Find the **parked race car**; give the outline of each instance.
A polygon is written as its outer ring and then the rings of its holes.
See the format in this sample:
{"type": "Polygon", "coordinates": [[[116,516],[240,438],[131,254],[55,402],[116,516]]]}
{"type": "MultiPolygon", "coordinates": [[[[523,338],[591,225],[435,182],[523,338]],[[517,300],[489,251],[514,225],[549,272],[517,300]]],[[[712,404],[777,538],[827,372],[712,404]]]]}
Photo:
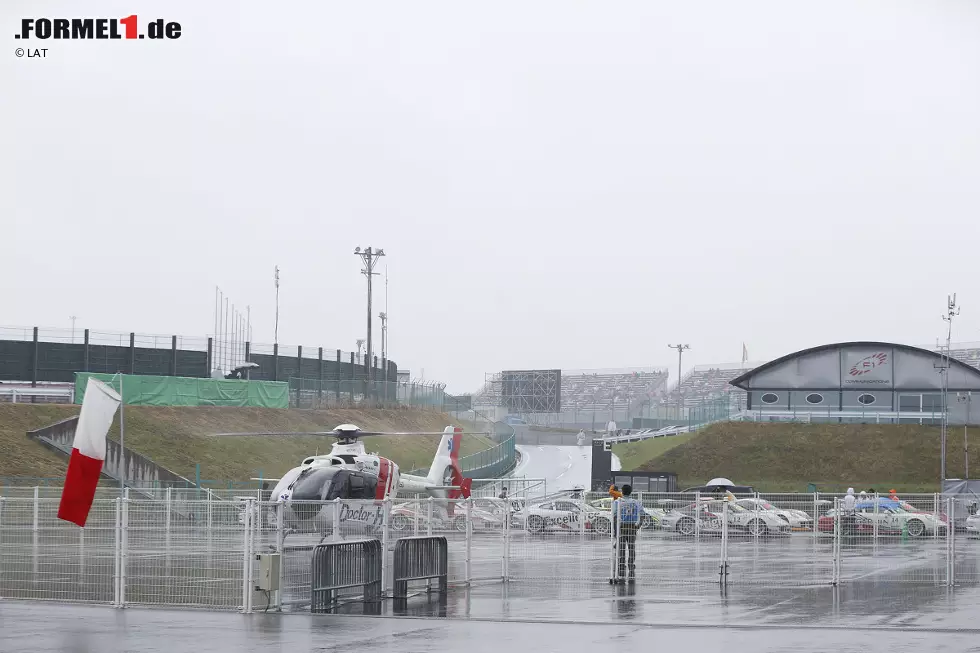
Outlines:
{"type": "MultiPolygon", "coordinates": [[[[876,512],[875,501],[858,501],[855,505],[855,513],[854,528],[857,533],[866,534],[873,533],[877,521],[879,534],[899,534],[905,531],[911,537],[917,537],[925,534],[944,533],[947,526],[944,520],[931,513],[922,511],[909,511],[902,507],[901,502],[886,498],[879,498],[876,512]]],[[[833,532],[836,509],[832,509],[818,519],[818,531],[823,532],[833,532]]]]}
{"type": "Polygon", "coordinates": [[[965,521],[965,527],[967,534],[976,537],[980,537],[980,514],[972,514],[967,517],[965,521]]]}
{"type": "Polygon", "coordinates": [[[607,536],[611,531],[612,525],[611,515],[608,511],[604,513],[587,504],[583,510],[582,505],[568,499],[560,498],[530,505],[516,514],[515,519],[530,532],[537,532],[558,530],[578,532],[582,527],[584,521],[584,531],[607,536]]]}
{"type": "MultiPolygon", "coordinates": [[[[661,522],[663,530],[674,532],[687,536],[693,536],[699,529],[701,533],[720,533],[722,529],[722,522],[725,500],[719,499],[702,499],[699,505],[693,502],[670,510],[665,515],[661,522]]],[[[728,501],[728,523],[729,533],[737,532],[760,536],[786,534],[790,533],[790,525],[771,511],[750,511],[732,501],[728,501]]]]}
{"type": "MultiPolygon", "coordinates": [[[[654,528],[660,528],[662,519],[666,513],[664,510],[657,508],[648,508],[644,507],[641,519],[641,529],[654,528]]],[[[611,513],[613,497],[603,497],[589,501],[589,506],[599,511],[611,513]]]]}
{"type": "MultiPolygon", "coordinates": [[[[390,528],[396,532],[414,531],[416,518],[421,532],[428,529],[428,507],[424,504],[410,502],[392,506],[390,518],[390,528]]],[[[447,515],[443,510],[433,510],[432,531],[454,530],[460,532],[466,532],[466,512],[464,507],[461,505],[456,507],[452,516],[447,515]]],[[[500,529],[503,524],[503,520],[495,514],[480,507],[475,502],[470,511],[474,531],[500,529]]]]}
{"type": "Polygon", "coordinates": [[[771,511],[790,526],[791,530],[811,530],[813,526],[813,519],[809,514],[801,510],[778,508],[764,499],[758,498],[745,498],[736,500],[736,504],[750,511],[771,511]]]}

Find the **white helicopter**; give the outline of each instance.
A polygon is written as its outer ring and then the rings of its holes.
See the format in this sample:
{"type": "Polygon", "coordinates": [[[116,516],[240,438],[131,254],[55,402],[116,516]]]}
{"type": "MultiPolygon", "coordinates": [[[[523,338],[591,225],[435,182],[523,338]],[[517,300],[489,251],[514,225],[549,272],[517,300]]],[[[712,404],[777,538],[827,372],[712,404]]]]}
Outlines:
{"type": "MultiPolygon", "coordinates": [[[[437,433],[413,432],[366,432],[352,424],[341,424],[329,432],[272,432],[220,433],[215,436],[260,436],[315,435],[332,436],[337,438],[329,454],[310,456],[278,479],[266,478],[261,480],[278,481],[270,496],[272,501],[284,504],[284,525],[297,530],[310,530],[314,528],[324,534],[333,527],[335,511],[340,511],[339,521],[344,522],[344,530],[373,531],[383,524],[384,515],[382,501],[399,495],[426,494],[441,499],[469,498],[473,479],[463,477],[458,459],[463,432],[460,427],[449,426],[437,433]],[[363,436],[395,436],[400,435],[442,435],[441,440],[426,477],[400,474],[397,463],[376,453],[368,454],[359,438],[363,436]]],[[[440,509],[452,516],[453,502],[440,502],[440,509]]],[[[265,519],[274,521],[275,515],[270,511],[265,519]]]]}

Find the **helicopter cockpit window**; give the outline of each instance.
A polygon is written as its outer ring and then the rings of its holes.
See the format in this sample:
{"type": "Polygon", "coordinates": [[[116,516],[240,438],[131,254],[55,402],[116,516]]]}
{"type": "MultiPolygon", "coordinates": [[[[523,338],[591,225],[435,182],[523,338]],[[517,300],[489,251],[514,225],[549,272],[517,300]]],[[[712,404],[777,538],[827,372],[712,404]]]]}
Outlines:
{"type": "Polygon", "coordinates": [[[322,500],[334,481],[335,471],[322,468],[308,467],[303,470],[289,486],[289,493],[293,501],[317,501],[322,500]]]}
{"type": "Polygon", "coordinates": [[[364,477],[360,474],[353,473],[349,475],[350,489],[349,499],[360,499],[373,498],[373,496],[366,496],[366,486],[364,477]]]}
{"type": "Polygon", "coordinates": [[[333,500],[339,498],[344,498],[342,496],[347,488],[348,474],[347,470],[338,470],[331,483],[330,488],[325,498],[327,500],[333,500]]]}
{"type": "Polygon", "coordinates": [[[364,499],[375,499],[377,490],[378,478],[372,475],[365,475],[364,478],[365,483],[364,494],[365,494],[364,499]]]}

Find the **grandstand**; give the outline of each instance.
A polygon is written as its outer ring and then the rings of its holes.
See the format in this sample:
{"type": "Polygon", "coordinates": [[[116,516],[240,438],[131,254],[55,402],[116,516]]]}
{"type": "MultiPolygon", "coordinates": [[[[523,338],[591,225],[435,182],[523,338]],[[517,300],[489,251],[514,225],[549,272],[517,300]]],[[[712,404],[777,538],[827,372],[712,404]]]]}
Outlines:
{"type": "MultiPolygon", "coordinates": [[[[951,343],[949,355],[953,358],[973,367],[980,369],[980,343],[974,342],[969,343],[951,343]]],[[[941,352],[945,350],[945,346],[935,345],[924,346],[921,348],[933,351],[941,352]]]]}
{"type": "Polygon", "coordinates": [[[634,369],[630,370],[563,371],[562,376],[561,391],[563,412],[571,411],[599,409],[604,410],[628,409],[651,401],[661,396],[665,390],[668,374],[664,369],[648,370],[634,369]]]}
{"type": "MultiPolygon", "coordinates": [[[[591,428],[594,423],[603,428],[608,421],[628,422],[632,416],[643,414],[649,415],[662,401],[668,378],[668,370],[661,368],[618,368],[620,369],[562,370],[560,387],[561,401],[561,413],[534,413],[521,415],[530,423],[549,424],[574,427],[591,428]]],[[[489,374],[483,386],[472,398],[473,406],[489,411],[503,406],[503,386],[501,373],[489,374]]]]}
{"type": "MultiPolygon", "coordinates": [[[[746,409],[747,396],[745,391],[730,384],[733,379],[765,363],[744,361],[735,363],[699,365],[684,374],[678,383],[668,386],[668,370],[661,368],[639,368],[583,370],[561,370],[561,411],[557,413],[520,413],[528,423],[577,428],[603,428],[611,420],[620,425],[638,424],[657,428],[666,424],[682,424],[717,419],[724,414],[733,414],[746,409]]],[[[501,374],[488,374],[482,389],[472,396],[473,407],[501,417],[508,411],[503,409],[501,374]]],[[[952,343],[949,356],[980,370],[980,343],[952,343]]],[[[940,345],[932,344],[921,348],[940,352],[940,345]]]]}
{"type": "Polygon", "coordinates": [[[668,405],[677,405],[680,400],[685,407],[693,407],[708,402],[716,402],[727,397],[735,410],[745,407],[745,392],[730,385],[730,381],[744,373],[762,364],[761,362],[740,362],[738,363],[701,365],[696,366],[681,379],[680,383],[670,389],[665,398],[668,405]]]}

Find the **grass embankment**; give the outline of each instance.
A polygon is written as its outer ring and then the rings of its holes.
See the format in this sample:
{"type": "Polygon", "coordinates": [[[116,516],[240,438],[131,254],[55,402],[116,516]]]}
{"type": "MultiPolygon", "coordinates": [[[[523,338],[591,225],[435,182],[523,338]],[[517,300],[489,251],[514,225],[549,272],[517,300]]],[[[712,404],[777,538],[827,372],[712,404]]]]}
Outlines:
{"type": "MultiPolygon", "coordinates": [[[[311,436],[281,436],[214,438],[207,435],[220,432],[329,430],[341,423],[353,423],[365,430],[403,431],[440,431],[451,423],[469,430],[476,428],[441,413],[403,410],[316,410],[216,407],[163,407],[125,406],[125,446],[175,472],[193,480],[196,464],[200,463],[202,479],[243,481],[256,476],[277,477],[315,452],[328,453],[334,438],[311,436]]],[[[26,432],[78,414],[80,407],[61,405],[0,404],[0,476],[64,477],[68,461],[26,437],[26,432]]],[[[430,465],[440,438],[435,436],[399,436],[364,438],[365,449],[392,458],[404,471],[430,465]]],[[[495,444],[489,437],[464,434],[461,450],[463,456],[481,451],[495,444]]],[[[119,440],[118,411],[108,437],[119,440]]]]}
{"type": "Polygon", "coordinates": [[[654,438],[632,443],[613,445],[613,452],[620,460],[623,470],[635,470],[645,463],[680,445],[689,441],[697,433],[686,433],[678,435],[654,438]]]}
{"type": "MultiPolygon", "coordinates": [[[[940,462],[940,428],[912,425],[802,424],[775,424],[744,422],[729,422],[714,425],[690,436],[687,441],[658,453],[654,444],[641,443],[622,447],[651,447],[625,455],[635,469],[675,472],[681,488],[699,485],[714,477],[723,476],[737,483],[751,485],[762,491],[806,492],[808,483],[815,483],[819,491],[841,491],[849,487],[887,491],[893,488],[901,492],[934,492],[939,490],[940,462]],[[642,454],[650,454],[649,458],[641,460],[642,454]]],[[[963,427],[950,427],[947,440],[947,477],[962,477],[964,468],[963,427]]],[[[969,456],[975,469],[980,469],[980,427],[968,430],[969,456]]]]}

